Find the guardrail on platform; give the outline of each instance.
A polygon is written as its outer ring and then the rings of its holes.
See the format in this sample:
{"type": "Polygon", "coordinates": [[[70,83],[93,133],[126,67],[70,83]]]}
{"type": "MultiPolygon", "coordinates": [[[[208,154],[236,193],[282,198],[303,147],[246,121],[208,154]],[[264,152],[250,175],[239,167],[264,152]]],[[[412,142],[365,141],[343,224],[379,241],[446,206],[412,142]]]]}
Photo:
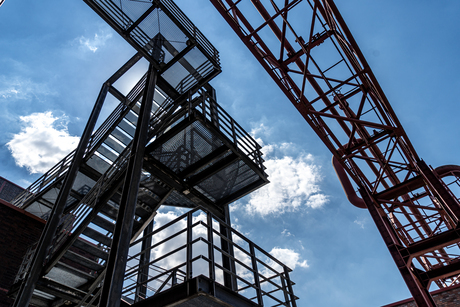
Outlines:
{"type": "Polygon", "coordinates": [[[293,283],[288,275],[292,270],[272,256],[243,235],[215,216],[202,208],[196,208],[145,235],[131,244],[130,254],[124,282],[123,297],[128,300],[134,302],[152,297],[156,294],[195,277],[202,275],[206,276],[214,283],[220,284],[254,302],[262,306],[296,306],[295,300],[299,299],[294,295],[292,288],[293,283]],[[151,238],[152,242],[150,246],[141,248],[142,242],[151,238]],[[142,255],[150,255],[148,261],[141,259],[142,255]],[[139,292],[140,287],[145,290],[139,292]],[[143,278],[138,277],[143,274],[143,278]]]}

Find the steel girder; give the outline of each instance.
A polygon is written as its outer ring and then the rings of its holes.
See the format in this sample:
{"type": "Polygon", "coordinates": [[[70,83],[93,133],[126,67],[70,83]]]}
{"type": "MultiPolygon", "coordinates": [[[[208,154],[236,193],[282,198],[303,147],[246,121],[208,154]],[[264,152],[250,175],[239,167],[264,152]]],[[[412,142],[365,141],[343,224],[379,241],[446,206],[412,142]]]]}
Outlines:
{"type": "Polygon", "coordinates": [[[348,191],[358,206],[369,210],[411,292],[419,306],[435,306],[427,290],[432,280],[440,287],[446,287],[459,282],[459,272],[455,262],[460,258],[459,237],[442,241],[437,240],[447,233],[459,233],[460,208],[458,200],[449,188],[449,184],[458,185],[458,173],[455,166],[448,168],[447,173],[454,179],[447,182],[418,156],[383,91],[337,8],[332,0],[275,0],[259,1],[210,0],[224,18],[298,111],[333,154],[336,167],[344,171],[340,179],[352,187],[346,174],[351,178],[361,195],[348,191]],[[413,254],[413,247],[422,245],[423,249],[413,254]]]}

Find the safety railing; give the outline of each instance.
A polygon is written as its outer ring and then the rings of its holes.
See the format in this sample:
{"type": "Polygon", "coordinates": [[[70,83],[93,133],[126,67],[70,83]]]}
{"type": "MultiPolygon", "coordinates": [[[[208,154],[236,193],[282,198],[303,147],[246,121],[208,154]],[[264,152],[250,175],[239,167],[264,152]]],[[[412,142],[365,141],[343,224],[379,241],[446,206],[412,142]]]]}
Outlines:
{"type": "Polygon", "coordinates": [[[151,35],[147,34],[136,23],[141,16],[147,12],[153,13],[152,6],[157,6],[166,11],[167,15],[179,26],[186,36],[195,39],[199,46],[201,46],[207,57],[213,60],[216,65],[220,65],[219,57],[217,49],[211,44],[201,32],[179,8],[173,1],[167,0],[162,0],[152,1],[151,6],[144,2],[136,7],[132,7],[135,1],[91,0],[86,2],[93,3],[103,10],[106,15],[121,29],[126,30],[136,24],[136,25],[131,31],[131,36],[141,48],[152,39],[151,35]]]}
{"type": "Polygon", "coordinates": [[[160,225],[150,233],[131,244],[123,291],[123,297],[130,301],[135,302],[149,298],[176,285],[201,275],[208,277],[213,283],[217,283],[246,298],[262,306],[296,306],[296,298],[292,289],[293,283],[288,275],[292,270],[262,249],[236,230],[209,212],[201,208],[197,208],[163,225],[160,225]],[[142,249],[142,243],[151,238],[152,244],[142,249]]]}
{"type": "MultiPolygon", "coordinates": [[[[133,109],[136,102],[136,98],[140,95],[145,85],[146,76],[145,74],[128,94],[125,101],[120,102],[118,105],[101,125],[92,135],[87,146],[85,155],[86,159],[94,153],[94,152],[121,121],[128,112],[133,109]]],[[[75,151],[74,150],[33,183],[13,200],[11,204],[22,208],[30,200],[50,186],[61,180],[69,168],[73,159],[75,151]]],[[[172,103],[168,99],[165,103],[172,103]]]]}
{"type": "MultiPolygon", "coordinates": [[[[86,218],[97,204],[102,193],[108,190],[114,183],[124,172],[131,154],[131,147],[129,144],[125,149],[109,167],[107,170],[99,179],[87,194],[76,204],[72,210],[62,217],[61,221],[52,243],[48,250],[46,261],[50,260],[69,237],[71,234],[75,234],[75,230],[84,222],[86,218]]],[[[151,121],[150,129],[155,129],[155,121],[160,120],[161,116],[168,110],[168,106],[171,104],[171,100],[165,100],[161,107],[157,109],[155,113],[151,115],[152,123],[151,121]]],[[[31,258],[26,258],[17,275],[22,276],[24,275],[30,264],[31,258]]],[[[36,246],[31,249],[32,256],[36,246]]],[[[120,113],[115,110],[112,114],[116,114],[120,113]]]]}
{"type": "Polygon", "coordinates": [[[261,170],[266,170],[263,164],[264,160],[262,157],[261,147],[252,136],[248,133],[209,95],[202,93],[202,101],[194,108],[198,111],[208,120],[212,122],[216,128],[230,140],[235,146],[238,149],[253,161],[261,170]]]}
{"type": "Polygon", "coordinates": [[[169,0],[161,0],[161,2],[167,10],[173,14],[176,19],[180,22],[189,33],[192,36],[197,40],[198,44],[202,46],[206,51],[209,57],[213,58],[216,63],[219,64],[219,58],[217,49],[213,46],[201,32],[190,20],[177,6],[173,1],[169,0]]]}

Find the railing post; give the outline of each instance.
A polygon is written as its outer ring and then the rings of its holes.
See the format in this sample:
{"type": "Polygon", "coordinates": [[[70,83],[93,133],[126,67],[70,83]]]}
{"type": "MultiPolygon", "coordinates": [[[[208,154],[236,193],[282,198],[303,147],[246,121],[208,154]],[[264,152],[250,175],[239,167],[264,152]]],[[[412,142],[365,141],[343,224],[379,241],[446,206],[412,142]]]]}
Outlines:
{"type": "Polygon", "coordinates": [[[207,227],[208,225],[207,231],[208,249],[209,267],[209,277],[212,281],[213,286],[211,290],[211,294],[214,295],[215,291],[215,278],[216,280],[215,271],[214,251],[213,230],[213,225],[212,216],[210,212],[207,212],[207,227]]]}
{"type": "MultiPolygon", "coordinates": [[[[224,221],[227,225],[220,224],[220,232],[222,236],[228,239],[228,241],[221,237],[221,246],[222,250],[229,254],[232,258],[234,256],[233,245],[228,242],[229,241],[232,242],[232,236],[230,228],[231,227],[230,222],[230,217],[229,212],[228,205],[225,205],[224,212],[225,216],[224,221]]],[[[236,282],[236,278],[234,275],[236,271],[235,264],[234,260],[229,257],[222,254],[222,263],[224,268],[232,273],[228,273],[224,272],[224,286],[225,286],[234,291],[235,291],[237,287],[236,282]]]]}
{"type": "Polygon", "coordinates": [[[210,105],[211,121],[214,126],[219,130],[219,120],[218,111],[216,103],[217,99],[216,94],[216,92],[214,88],[212,88],[211,91],[211,96],[209,100],[210,101],[210,105]]]}
{"type": "Polygon", "coordinates": [[[172,276],[171,281],[172,286],[175,286],[177,283],[177,270],[173,270],[175,271],[171,272],[172,276]]]}
{"type": "Polygon", "coordinates": [[[187,213],[187,230],[186,234],[187,238],[186,253],[186,280],[191,280],[193,275],[191,259],[192,261],[192,242],[193,238],[192,234],[192,225],[193,219],[192,212],[187,213]]]}
{"type": "Polygon", "coordinates": [[[253,242],[249,242],[250,254],[251,254],[252,268],[254,272],[254,281],[256,289],[258,304],[259,306],[263,307],[263,298],[262,293],[259,276],[257,264],[257,259],[255,255],[255,250],[253,242]]]}
{"type": "Polygon", "coordinates": [[[284,273],[286,277],[286,281],[289,292],[289,293],[291,304],[292,307],[297,307],[296,302],[296,298],[293,291],[292,287],[292,283],[289,276],[289,271],[287,267],[286,266],[282,266],[284,267],[284,273]]]}
{"type": "Polygon", "coordinates": [[[154,220],[152,220],[147,226],[144,230],[144,238],[142,242],[141,251],[145,251],[140,255],[139,266],[139,270],[137,280],[137,284],[135,298],[135,302],[139,301],[146,298],[147,292],[147,285],[149,270],[149,265],[151,252],[152,236],[148,234],[153,231],[154,220]]]}
{"type": "Polygon", "coordinates": [[[233,141],[235,146],[237,146],[237,139],[235,129],[235,124],[233,119],[232,117],[231,122],[232,135],[233,141]]]}

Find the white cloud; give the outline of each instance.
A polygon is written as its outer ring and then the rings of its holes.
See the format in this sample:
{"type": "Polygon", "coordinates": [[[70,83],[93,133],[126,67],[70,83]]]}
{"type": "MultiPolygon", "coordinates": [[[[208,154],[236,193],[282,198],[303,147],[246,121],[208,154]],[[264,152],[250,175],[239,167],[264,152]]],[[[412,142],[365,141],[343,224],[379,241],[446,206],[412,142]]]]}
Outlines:
{"type": "Polygon", "coordinates": [[[259,214],[263,216],[271,214],[278,214],[297,211],[303,207],[318,208],[322,207],[328,201],[328,197],[320,192],[320,188],[318,184],[321,180],[320,167],[313,163],[313,157],[308,154],[302,154],[295,158],[289,156],[285,156],[281,158],[267,159],[265,163],[269,177],[270,183],[249,195],[249,199],[244,209],[251,214],[259,214]]]}
{"type": "MultiPolygon", "coordinates": [[[[266,171],[269,176],[270,183],[267,185],[255,191],[248,196],[249,199],[244,207],[246,212],[250,214],[259,214],[263,216],[274,214],[281,214],[287,212],[296,212],[303,208],[311,208],[316,209],[321,207],[328,202],[328,196],[321,193],[319,184],[322,179],[320,172],[320,166],[316,165],[312,155],[306,153],[295,144],[287,142],[276,144],[264,144],[259,136],[269,137],[272,133],[271,128],[266,126],[262,123],[258,127],[251,129],[251,134],[256,138],[258,143],[261,144],[264,155],[266,171]]],[[[231,210],[236,210],[232,206],[231,210]]]]}
{"type": "Polygon", "coordinates": [[[62,118],[54,117],[51,112],[46,112],[42,113],[36,113],[26,116],[21,116],[20,119],[25,125],[19,133],[14,135],[12,139],[6,144],[18,166],[27,168],[30,173],[43,173],[53,166],[72,150],[76,148],[79,138],[75,136],[70,136],[67,130],[67,124],[64,117],[62,118]]]}
{"type": "Polygon", "coordinates": [[[355,221],[354,219],[354,223],[357,224],[360,228],[364,229],[365,227],[366,220],[365,219],[359,220],[358,217],[355,221]]]}
{"type": "Polygon", "coordinates": [[[301,261],[300,256],[300,254],[291,249],[274,247],[269,253],[273,256],[273,257],[281,262],[293,270],[298,266],[304,268],[308,268],[309,266],[306,260],[301,261]]]}
{"type": "Polygon", "coordinates": [[[280,233],[283,235],[287,237],[292,236],[294,236],[287,230],[289,229],[285,229],[280,233]]]}
{"type": "Polygon", "coordinates": [[[93,38],[88,38],[84,36],[82,36],[77,39],[80,46],[83,50],[89,50],[93,52],[97,51],[99,47],[101,47],[105,45],[106,41],[112,37],[112,33],[108,33],[102,32],[100,33],[95,33],[93,38]]]}
{"type": "Polygon", "coordinates": [[[31,100],[32,98],[36,98],[40,100],[41,96],[57,95],[56,92],[51,90],[46,84],[42,83],[36,83],[28,79],[16,77],[7,77],[3,75],[0,78],[0,100],[4,100],[3,99],[11,101],[16,100],[31,100]]]}

